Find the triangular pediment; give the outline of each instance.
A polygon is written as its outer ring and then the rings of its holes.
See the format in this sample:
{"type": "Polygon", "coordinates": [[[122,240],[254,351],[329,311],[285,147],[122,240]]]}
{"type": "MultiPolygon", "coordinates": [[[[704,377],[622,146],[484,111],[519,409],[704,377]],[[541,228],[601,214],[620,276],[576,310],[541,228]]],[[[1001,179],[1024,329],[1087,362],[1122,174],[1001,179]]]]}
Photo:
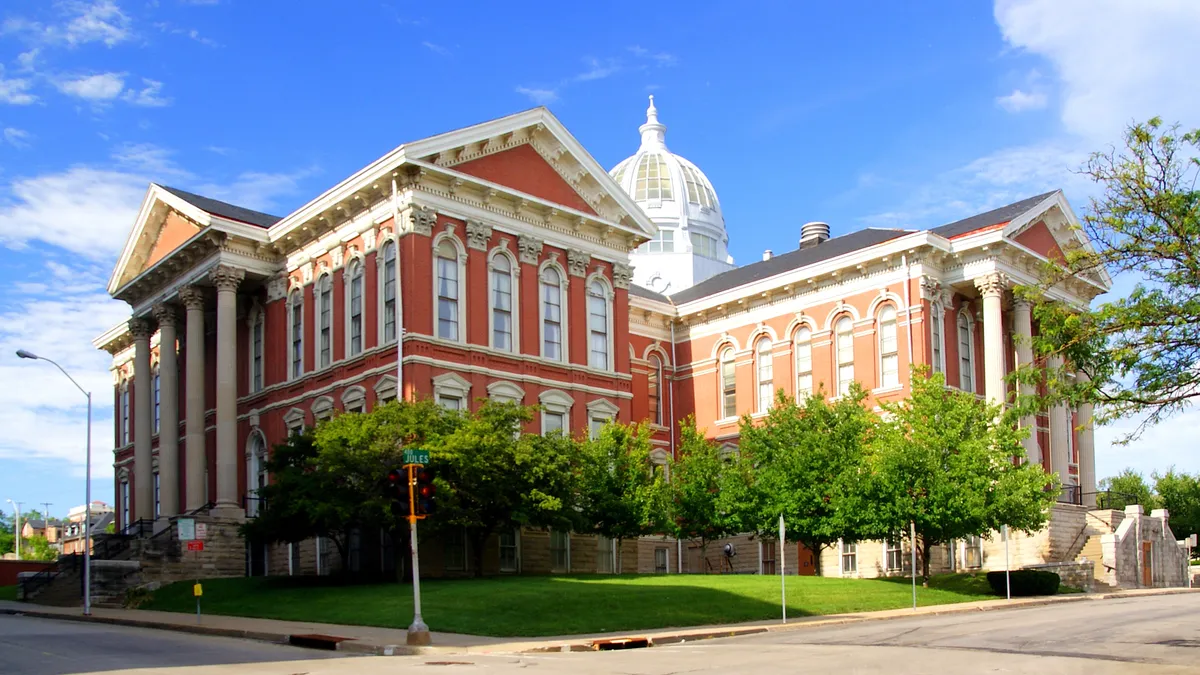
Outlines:
{"type": "Polygon", "coordinates": [[[559,204],[593,215],[599,215],[576,188],[569,183],[535,148],[531,143],[524,143],[515,147],[453,165],[456,171],[480,178],[559,204]]]}
{"type": "Polygon", "coordinates": [[[108,290],[113,293],[193,238],[208,226],[209,220],[207,213],[155,184],[151,184],[144,199],[135,222],[111,277],[108,290]]]}
{"type": "MultiPolygon", "coordinates": [[[[1013,218],[1003,226],[1003,236],[1049,261],[1065,261],[1064,252],[1081,248],[1092,250],[1092,243],[1085,233],[1061,189],[1050,194],[1039,203],[1013,218]]],[[[1090,281],[1107,289],[1112,287],[1111,276],[1102,268],[1084,275],[1090,281]]]]}

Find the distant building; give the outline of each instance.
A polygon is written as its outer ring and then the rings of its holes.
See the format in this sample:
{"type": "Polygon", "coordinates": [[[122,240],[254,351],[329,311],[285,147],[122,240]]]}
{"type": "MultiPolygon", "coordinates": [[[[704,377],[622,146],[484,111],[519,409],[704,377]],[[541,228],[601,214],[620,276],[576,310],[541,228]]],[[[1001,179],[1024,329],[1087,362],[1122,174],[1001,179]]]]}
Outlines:
{"type": "MultiPolygon", "coordinates": [[[[62,525],[61,542],[61,551],[63,555],[83,554],[85,531],[84,522],[86,511],[85,506],[81,505],[71,509],[68,514],[68,520],[62,525]]],[[[96,534],[105,532],[107,528],[115,523],[115,513],[113,507],[104,502],[94,501],[91,506],[92,514],[92,529],[93,541],[96,534]]]]}
{"type": "Polygon", "coordinates": [[[22,539],[29,539],[35,537],[45,537],[50,544],[58,544],[60,537],[62,524],[54,519],[37,519],[33,520],[27,519],[23,521],[21,533],[22,539]]]}

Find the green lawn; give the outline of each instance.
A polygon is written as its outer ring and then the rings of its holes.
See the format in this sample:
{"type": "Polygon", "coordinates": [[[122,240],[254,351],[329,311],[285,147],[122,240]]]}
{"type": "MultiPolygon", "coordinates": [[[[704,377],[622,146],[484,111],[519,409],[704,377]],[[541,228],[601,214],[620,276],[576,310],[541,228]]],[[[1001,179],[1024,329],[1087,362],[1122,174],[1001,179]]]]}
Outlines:
{"type": "MultiPolygon", "coordinates": [[[[772,619],[780,616],[780,582],[778,577],[702,575],[514,577],[459,580],[427,580],[422,583],[424,617],[433,630],[492,636],[542,636],[649,629],[772,619]]],[[[320,622],[406,628],[412,619],[411,586],[401,584],[323,585],[316,578],[238,578],[205,580],[202,608],[205,613],[320,622]]],[[[902,608],[912,603],[909,580],[860,580],[788,576],[788,617],[902,608]]],[[[918,587],[918,603],[924,606],[992,598],[983,575],[949,575],[935,578],[928,589],[918,587]]],[[[195,612],[191,581],[161,587],[141,609],[195,612]]]]}
{"type": "Polygon", "coordinates": [[[0,586],[0,600],[4,600],[15,601],[17,598],[17,588],[16,584],[11,586],[0,586]]]}

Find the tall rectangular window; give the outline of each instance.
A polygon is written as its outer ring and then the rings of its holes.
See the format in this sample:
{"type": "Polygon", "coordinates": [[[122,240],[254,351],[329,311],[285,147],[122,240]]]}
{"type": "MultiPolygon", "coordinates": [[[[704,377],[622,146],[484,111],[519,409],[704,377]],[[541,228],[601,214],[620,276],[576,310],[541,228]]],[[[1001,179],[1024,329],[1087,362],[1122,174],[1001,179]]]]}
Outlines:
{"type": "Polygon", "coordinates": [[[323,275],[318,282],[319,338],[319,366],[323,368],[331,364],[332,346],[332,277],[328,275],[323,275]]]}
{"type": "Polygon", "coordinates": [[[121,516],[121,525],[122,529],[127,529],[130,524],[130,488],[128,480],[123,480],[120,484],[121,516]]]}
{"type": "Polygon", "coordinates": [[[303,374],[303,290],[296,290],[292,292],[289,304],[290,317],[291,343],[291,376],[296,379],[303,374]]]}
{"type": "Polygon", "coordinates": [[[251,391],[256,392],[261,391],[263,387],[264,350],[264,312],[259,312],[252,325],[251,345],[252,349],[251,366],[252,372],[251,391]]]}
{"type": "Polygon", "coordinates": [[[355,260],[350,263],[348,278],[348,355],[352,356],[361,353],[363,348],[363,266],[360,261],[355,260]]]}
{"type": "Polygon", "coordinates": [[[796,391],[796,397],[799,402],[812,394],[812,355],[811,330],[806,327],[802,327],[795,332],[794,349],[797,378],[796,391]]]}
{"type": "Polygon", "coordinates": [[[768,411],[772,404],[774,395],[773,382],[773,358],[771,340],[765,337],[758,340],[756,344],[756,372],[758,400],[758,412],[762,413],[768,411]]]}
{"type": "Polygon", "coordinates": [[[853,321],[848,317],[843,317],[835,324],[836,340],[836,348],[838,375],[838,395],[843,396],[849,393],[851,385],[854,381],[853,321]]]}
{"type": "Polygon", "coordinates": [[[161,516],[160,489],[161,486],[160,481],[160,474],[156,470],[153,474],[154,506],[154,517],[157,518],[161,516]]]}
{"type": "Polygon", "coordinates": [[[500,571],[514,573],[519,570],[519,534],[517,530],[506,530],[500,532],[499,537],[500,567],[500,571]]]}
{"type": "Polygon", "coordinates": [[[121,415],[120,440],[122,445],[130,443],[130,413],[129,384],[127,383],[122,386],[120,393],[121,415]]]}
{"type": "Polygon", "coordinates": [[[566,573],[570,572],[570,550],[569,533],[565,531],[555,530],[551,530],[550,535],[551,563],[553,572],[562,573],[566,573]]]}
{"type": "Polygon", "coordinates": [[[983,542],[982,537],[975,535],[969,535],[965,541],[965,564],[967,568],[978,568],[982,567],[983,547],[983,542]]]}
{"type": "Polygon", "coordinates": [[[897,324],[897,313],[895,307],[891,305],[885,305],[880,311],[878,317],[878,335],[880,359],[880,379],[879,386],[885,388],[899,387],[897,324]]]}
{"type": "Polygon", "coordinates": [[[155,368],[153,376],[153,430],[155,434],[159,433],[161,416],[161,382],[159,369],[155,368]]]}
{"type": "Polygon", "coordinates": [[[731,418],[736,416],[736,375],[733,349],[725,349],[720,355],[720,370],[722,397],[722,418],[731,418]]]}
{"type": "Polygon", "coordinates": [[[564,433],[566,430],[566,413],[557,411],[545,410],[542,412],[543,426],[543,435],[547,435],[553,433],[564,433]]]}
{"type": "Polygon", "coordinates": [[[843,543],[841,547],[841,570],[843,574],[851,574],[857,572],[857,543],[843,543]]]}
{"type": "Polygon", "coordinates": [[[648,390],[649,400],[649,419],[653,424],[662,425],[663,421],[662,389],[663,367],[660,357],[656,354],[651,354],[649,358],[648,390]]]}
{"type": "Polygon", "coordinates": [[[382,308],[383,342],[389,342],[397,338],[397,276],[396,243],[388,241],[383,248],[383,264],[381,268],[382,282],[382,308]]]}
{"type": "Polygon", "coordinates": [[[602,536],[597,536],[597,573],[614,573],[614,541],[610,538],[602,536]]]}
{"type": "Polygon", "coordinates": [[[561,275],[554,267],[548,267],[543,270],[541,282],[542,296],[543,347],[542,352],[543,357],[557,361],[563,360],[562,345],[562,302],[561,275]]]}
{"type": "Polygon", "coordinates": [[[887,571],[897,571],[902,570],[903,556],[900,537],[894,535],[889,537],[885,540],[886,568],[887,571]]]}
{"type": "Polygon", "coordinates": [[[936,373],[944,373],[943,352],[943,310],[939,304],[933,303],[931,306],[931,344],[932,370],[936,373]]]}
{"type": "Polygon", "coordinates": [[[502,254],[496,254],[492,261],[492,345],[494,349],[513,352],[512,283],[512,277],[511,262],[507,256],[502,254]]]}
{"type": "Polygon", "coordinates": [[[588,290],[589,329],[590,349],[590,364],[592,368],[609,369],[609,338],[607,298],[606,288],[598,281],[593,281],[588,290]]]}
{"type": "Polygon", "coordinates": [[[972,352],[973,352],[971,323],[965,315],[961,313],[958,322],[959,340],[960,382],[960,388],[966,392],[974,393],[973,380],[973,365],[972,352]]]}
{"type": "Polygon", "coordinates": [[[658,547],[654,549],[654,556],[655,574],[666,574],[669,570],[669,549],[662,547],[658,547]]]}
{"type": "Polygon", "coordinates": [[[438,246],[436,262],[437,286],[437,329],[439,338],[455,341],[459,340],[459,271],[457,250],[451,242],[443,240],[438,246]]]}

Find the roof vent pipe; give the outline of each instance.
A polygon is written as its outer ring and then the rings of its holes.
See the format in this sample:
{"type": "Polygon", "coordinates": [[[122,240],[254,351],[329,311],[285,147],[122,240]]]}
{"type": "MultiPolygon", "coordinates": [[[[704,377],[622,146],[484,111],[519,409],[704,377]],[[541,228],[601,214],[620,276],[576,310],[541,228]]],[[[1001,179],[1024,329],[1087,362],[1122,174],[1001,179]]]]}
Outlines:
{"type": "Polygon", "coordinates": [[[801,231],[801,238],[799,244],[800,249],[807,249],[822,243],[830,238],[830,227],[826,222],[815,221],[804,224],[801,231]]]}
{"type": "Polygon", "coordinates": [[[763,252],[762,260],[765,261],[772,259],[773,255],[772,250],[768,249],[763,252]]]}

